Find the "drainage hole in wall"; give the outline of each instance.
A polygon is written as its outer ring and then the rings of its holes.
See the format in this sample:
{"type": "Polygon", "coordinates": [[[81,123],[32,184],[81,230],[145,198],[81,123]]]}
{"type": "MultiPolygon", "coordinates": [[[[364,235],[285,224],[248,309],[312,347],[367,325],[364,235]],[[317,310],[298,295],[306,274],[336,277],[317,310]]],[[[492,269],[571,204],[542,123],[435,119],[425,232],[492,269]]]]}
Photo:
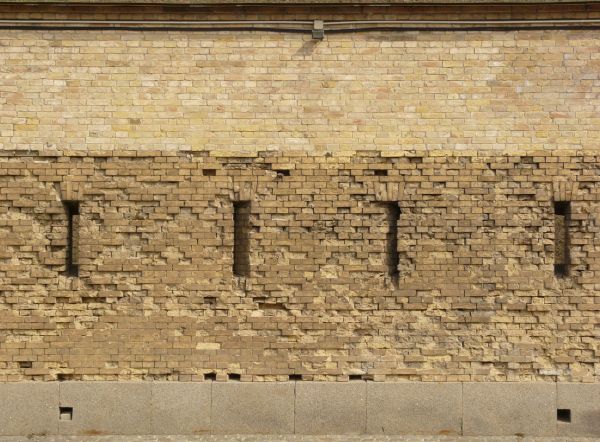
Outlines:
{"type": "Polygon", "coordinates": [[[216,373],[212,372],[210,373],[205,373],[204,376],[204,380],[207,381],[216,381],[216,373]]]}
{"type": "Polygon", "coordinates": [[[241,375],[237,373],[229,373],[228,375],[228,379],[232,381],[240,381],[241,379],[241,375]]]}
{"type": "Polygon", "coordinates": [[[19,363],[19,367],[22,369],[27,369],[32,368],[32,361],[20,361],[19,363]]]}
{"type": "Polygon", "coordinates": [[[362,375],[358,374],[352,374],[350,375],[349,376],[349,380],[352,381],[358,381],[363,380],[363,379],[362,375]]]}
{"type": "Polygon", "coordinates": [[[203,169],[202,172],[204,176],[216,176],[216,169],[203,169]]]}
{"type": "Polygon", "coordinates": [[[301,381],[302,379],[302,375],[300,374],[290,374],[289,376],[289,380],[292,381],[301,381]]]}
{"type": "Polygon", "coordinates": [[[59,419],[62,420],[72,420],[73,416],[73,407],[59,407],[59,419]]]}
{"type": "Polygon", "coordinates": [[[71,374],[64,373],[60,373],[58,374],[57,375],[57,379],[59,382],[68,381],[73,379],[73,375],[71,374]]]}
{"type": "Polygon", "coordinates": [[[386,176],[388,175],[388,171],[383,169],[376,169],[378,170],[374,170],[374,175],[377,176],[386,176]]]}
{"type": "Polygon", "coordinates": [[[559,422],[563,422],[570,423],[571,421],[571,410],[569,409],[557,409],[557,419],[559,422]]]}

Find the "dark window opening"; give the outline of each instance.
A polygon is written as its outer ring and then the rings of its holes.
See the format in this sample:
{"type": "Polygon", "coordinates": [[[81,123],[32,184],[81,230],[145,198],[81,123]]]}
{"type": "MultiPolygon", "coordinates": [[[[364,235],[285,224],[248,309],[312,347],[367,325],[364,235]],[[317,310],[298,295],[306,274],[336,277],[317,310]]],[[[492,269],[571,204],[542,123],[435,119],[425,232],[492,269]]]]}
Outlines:
{"type": "Polygon", "coordinates": [[[67,219],[67,238],[66,261],[66,266],[65,271],[68,276],[79,276],[79,271],[78,258],[79,222],[80,206],[78,201],[64,201],[63,203],[65,208],[67,219]]]}
{"type": "Polygon", "coordinates": [[[386,212],[388,227],[388,231],[386,237],[386,262],[388,269],[388,273],[393,283],[394,287],[398,287],[399,281],[399,256],[397,248],[398,246],[398,223],[401,212],[397,202],[385,202],[384,205],[386,212]]]}
{"type": "Polygon", "coordinates": [[[237,373],[229,373],[228,375],[228,379],[232,381],[240,381],[241,379],[241,375],[237,373]]]}
{"type": "Polygon", "coordinates": [[[234,202],[234,234],[233,257],[233,273],[237,276],[248,276],[250,272],[249,244],[250,214],[250,201],[241,201],[239,202],[234,202]]]}
{"type": "Polygon", "coordinates": [[[204,376],[204,380],[209,381],[216,381],[216,373],[212,372],[210,373],[205,373],[204,376]]]}
{"type": "Polygon", "coordinates": [[[569,250],[570,246],[570,240],[569,229],[571,209],[570,202],[562,201],[556,201],[554,204],[554,224],[555,228],[554,259],[554,272],[557,277],[567,277],[569,272],[570,256],[569,250]]]}

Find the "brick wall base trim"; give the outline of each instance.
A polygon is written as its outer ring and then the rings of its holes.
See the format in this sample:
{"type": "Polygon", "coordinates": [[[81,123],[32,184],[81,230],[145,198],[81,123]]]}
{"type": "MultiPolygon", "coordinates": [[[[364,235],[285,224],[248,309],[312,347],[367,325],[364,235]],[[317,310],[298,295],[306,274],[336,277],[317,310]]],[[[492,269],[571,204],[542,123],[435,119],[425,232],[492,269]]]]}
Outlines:
{"type": "Polygon", "coordinates": [[[227,433],[250,434],[389,434],[460,435],[600,436],[600,385],[567,383],[461,383],[371,382],[359,381],[343,383],[298,381],[276,383],[212,382],[29,382],[0,384],[0,435],[193,434],[227,433]]]}

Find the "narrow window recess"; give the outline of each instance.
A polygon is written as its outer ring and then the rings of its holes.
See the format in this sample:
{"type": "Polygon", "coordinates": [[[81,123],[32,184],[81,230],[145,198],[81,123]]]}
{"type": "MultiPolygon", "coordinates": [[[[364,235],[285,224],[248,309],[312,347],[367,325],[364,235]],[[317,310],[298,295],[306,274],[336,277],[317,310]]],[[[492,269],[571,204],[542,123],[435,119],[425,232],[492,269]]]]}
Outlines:
{"type": "Polygon", "coordinates": [[[67,238],[66,261],[65,271],[67,275],[75,277],[79,275],[78,254],[79,232],[80,205],[79,201],[63,201],[64,206],[67,218],[67,238]]]}
{"type": "Polygon", "coordinates": [[[384,169],[378,169],[374,170],[374,176],[388,176],[388,171],[384,169]]]}
{"type": "Polygon", "coordinates": [[[302,381],[302,375],[300,374],[290,374],[289,377],[289,381],[302,381]]]}
{"type": "Polygon", "coordinates": [[[571,421],[571,410],[569,409],[557,409],[557,420],[560,422],[570,423],[571,421]]]}
{"type": "Polygon", "coordinates": [[[210,373],[205,373],[204,376],[204,380],[207,381],[216,381],[216,373],[212,372],[210,373]]]}
{"type": "Polygon", "coordinates": [[[216,176],[216,169],[203,169],[203,175],[206,176],[216,176]]]}
{"type": "Polygon", "coordinates": [[[63,406],[59,407],[59,419],[62,420],[72,420],[73,416],[73,407],[61,407],[63,406]]]}
{"type": "Polygon", "coordinates": [[[567,277],[569,273],[570,255],[570,238],[569,229],[571,210],[571,204],[567,201],[554,201],[554,225],[555,229],[554,254],[554,273],[556,277],[561,278],[567,277]]]}
{"type": "Polygon", "coordinates": [[[250,219],[250,201],[234,202],[234,234],[233,257],[233,275],[241,277],[247,277],[250,273],[250,246],[249,241],[250,219]]]}
{"type": "Polygon", "coordinates": [[[352,381],[362,381],[363,379],[362,375],[358,374],[353,374],[349,375],[349,380],[352,381]]]}
{"type": "Polygon", "coordinates": [[[400,208],[397,202],[385,202],[381,204],[384,206],[386,213],[388,227],[388,231],[386,237],[386,263],[388,270],[388,274],[392,281],[394,287],[398,288],[399,282],[399,256],[397,248],[398,244],[398,223],[401,212],[400,208]]]}

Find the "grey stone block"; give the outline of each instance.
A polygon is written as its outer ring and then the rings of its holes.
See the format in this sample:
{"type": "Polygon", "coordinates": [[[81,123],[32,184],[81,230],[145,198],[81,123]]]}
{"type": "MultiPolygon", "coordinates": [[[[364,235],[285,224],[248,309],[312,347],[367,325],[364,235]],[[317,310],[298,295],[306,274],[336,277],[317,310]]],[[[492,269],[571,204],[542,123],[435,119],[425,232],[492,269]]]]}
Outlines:
{"type": "Polygon", "coordinates": [[[211,383],[183,382],[153,382],[152,387],[152,404],[151,408],[153,429],[153,434],[170,434],[174,435],[183,434],[205,434],[210,433],[211,383]]]}
{"type": "Polygon", "coordinates": [[[462,430],[462,383],[456,383],[376,383],[369,382],[367,386],[367,432],[371,434],[381,433],[386,434],[439,435],[460,435],[462,430]]]}
{"type": "Polygon", "coordinates": [[[72,420],[60,420],[59,430],[60,434],[67,435],[135,434],[151,434],[153,429],[151,422],[151,393],[152,383],[148,382],[65,382],[60,384],[60,407],[73,407],[72,420]]]}
{"type": "Polygon", "coordinates": [[[463,383],[463,431],[465,435],[492,435],[497,436],[508,435],[551,436],[556,434],[556,387],[554,383],[530,383],[497,382],[493,383],[463,383]]]}
{"type": "Polygon", "coordinates": [[[298,382],[296,388],[296,409],[295,430],[297,434],[364,434],[366,430],[366,400],[367,382],[336,383],[332,382],[298,382]]]}
{"type": "Polygon", "coordinates": [[[559,436],[600,436],[600,384],[585,384],[559,383],[557,386],[557,409],[567,409],[571,411],[571,423],[557,422],[559,436]]]}
{"type": "Polygon", "coordinates": [[[0,435],[9,436],[54,435],[58,434],[59,402],[59,392],[58,383],[26,382],[18,383],[0,383],[0,435]]]}
{"type": "Polygon", "coordinates": [[[224,434],[290,434],[294,432],[294,390],[295,386],[294,382],[276,383],[223,383],[217,382],[212,384],[212,403],[211,416],[213,432],[224,434]]]}

